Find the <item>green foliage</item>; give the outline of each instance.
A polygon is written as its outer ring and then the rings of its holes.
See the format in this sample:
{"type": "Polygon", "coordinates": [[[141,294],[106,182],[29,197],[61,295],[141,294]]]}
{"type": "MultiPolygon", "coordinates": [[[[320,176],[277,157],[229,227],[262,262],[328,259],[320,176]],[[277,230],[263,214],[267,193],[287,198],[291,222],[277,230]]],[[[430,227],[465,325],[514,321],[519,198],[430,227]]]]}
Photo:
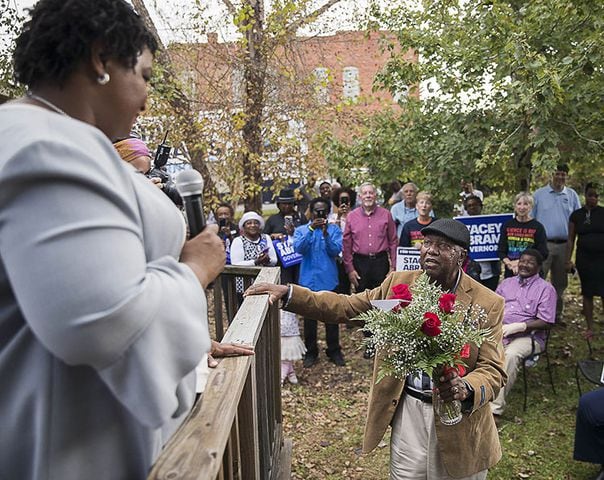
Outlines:
{"type": "Polygon", "coordinates": [[[483,201],[483,207],[482,214],[493,214],[512,213],[514,210],[514,201],[515,193],[513,194],[506,191],[495,193],[493,193],[485,197],[483,201]]]}
{"type": "Polygon", "coordinates": [[[12,52],[14,49],[14,42],[16,38],[24,19],[23,15],[13,6],[15,3],[8,0],[0,0],[0,36],[3,40],[0,40],[0,93],[9,97],[15,97],[23,93],[24,87],[16,83],[13,76],[12,57],[12,52]]]}
{"type": "MultiPolygon", "coordinates": [[[[481,0],[426,0],[419,5],[415,2],[401,2],[384,11],[373,5],[370,24],[393,31],[397,42],[385,46],[392,57],[376,79],[376,88],[384,88],[396,93],[402,84],[419,86],[421,101],[412,93],[400,103],[403,111],[399,114],[381,113],[370,123],[364,136],[337,148],[328,143],[326,154],[336,170],[346,169],[351,156],[365,165],[364,151],[378,152],[369,159],[375,178],[391,179],[411,176],[423,188],[429,188],[438,196],[454,203],[460,178],[473,176],[481,189],[514,191],[531,188],[534,178],[550,171],[560,161],[570,162],[572,171],[597,179],[603,174],[604,124],[601,93],[604,89],[604,38],[601,33],[604,22],[604,3],[591,1],[551,0],[485,2],[481,0]],[[410,48],[419,53],[419,62],[411,63],[404,58],[410,48]],[[587,172],[580,167],[586,163],[593,167],[587,172]]],[[[584,183],[584,176],[574,180],[584,183]]]]}

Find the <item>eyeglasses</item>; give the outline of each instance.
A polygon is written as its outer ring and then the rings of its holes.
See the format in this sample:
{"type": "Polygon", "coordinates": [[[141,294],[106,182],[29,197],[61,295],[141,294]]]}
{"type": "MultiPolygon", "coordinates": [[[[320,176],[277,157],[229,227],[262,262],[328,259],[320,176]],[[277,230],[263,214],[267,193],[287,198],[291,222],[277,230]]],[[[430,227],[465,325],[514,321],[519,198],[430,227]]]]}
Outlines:
{"type": "Polygon", "coordinates": [[[424,239],[422,243],[422,248],[429,249],[436,249],[436,250],[448,253],[453,251],[455,246],[448,243],[440,241],[436,241],[428,239],[424,239]]]}

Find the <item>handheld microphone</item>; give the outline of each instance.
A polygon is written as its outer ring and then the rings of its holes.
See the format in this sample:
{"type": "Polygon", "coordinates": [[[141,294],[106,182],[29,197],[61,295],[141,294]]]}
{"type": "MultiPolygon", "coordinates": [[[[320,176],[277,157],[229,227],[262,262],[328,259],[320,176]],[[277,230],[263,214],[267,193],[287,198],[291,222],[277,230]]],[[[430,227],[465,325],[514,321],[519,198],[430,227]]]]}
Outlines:
{"type": "Polygon", "coordinates": [[[193,237],[197,235],[205,228],[206,224],[203,208],[202,195],[204,183],[201,174],[195,170],[189,169],[181,172],[176,176],[175,183],[175,187],[182,198],[185,208],[185,212],[189,228],[190,236],[193,237]]]}

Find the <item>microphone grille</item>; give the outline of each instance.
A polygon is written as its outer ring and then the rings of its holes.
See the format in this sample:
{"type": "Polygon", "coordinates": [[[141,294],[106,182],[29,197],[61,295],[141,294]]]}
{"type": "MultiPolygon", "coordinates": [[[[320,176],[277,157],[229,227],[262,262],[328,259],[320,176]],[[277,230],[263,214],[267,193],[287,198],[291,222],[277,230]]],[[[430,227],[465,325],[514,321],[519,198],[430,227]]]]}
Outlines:
{"type": "Polygon", "coordinates": [[[202,175],[198,171],[191,169],[184,170],[177,174],[175,181],[175,186],[178,192],[182,197],[202,194],[204,183],[202,175]]]}

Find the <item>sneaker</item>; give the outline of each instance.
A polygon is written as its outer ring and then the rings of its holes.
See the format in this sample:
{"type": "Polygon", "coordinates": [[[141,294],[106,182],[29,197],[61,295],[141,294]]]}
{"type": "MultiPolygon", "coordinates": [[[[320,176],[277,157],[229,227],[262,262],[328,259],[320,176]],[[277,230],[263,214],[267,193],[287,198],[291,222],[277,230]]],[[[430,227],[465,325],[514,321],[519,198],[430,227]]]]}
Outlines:
{"type": "Polygon", "coordinates": [[[329,355],[328,354],[329,360],[329,361],[333,363],[337,366],[344,366],[346,363],[344,358],[341,352],[339,351],[338,351],[334,353],[329,355]]]}
{"type": "Polygon", "coordinates": [[[307,353],[303,361],[303,367],[305,368],[309,368],[313,366],[317,361],[318,359],[316,355],[311,355],[307,353]]]}
{"type": "Polygon", "coordinates": [[[287,376],[287,380],[292,384],[298,384],[298,380],[294,370],[291,370],[287,376]]]}

